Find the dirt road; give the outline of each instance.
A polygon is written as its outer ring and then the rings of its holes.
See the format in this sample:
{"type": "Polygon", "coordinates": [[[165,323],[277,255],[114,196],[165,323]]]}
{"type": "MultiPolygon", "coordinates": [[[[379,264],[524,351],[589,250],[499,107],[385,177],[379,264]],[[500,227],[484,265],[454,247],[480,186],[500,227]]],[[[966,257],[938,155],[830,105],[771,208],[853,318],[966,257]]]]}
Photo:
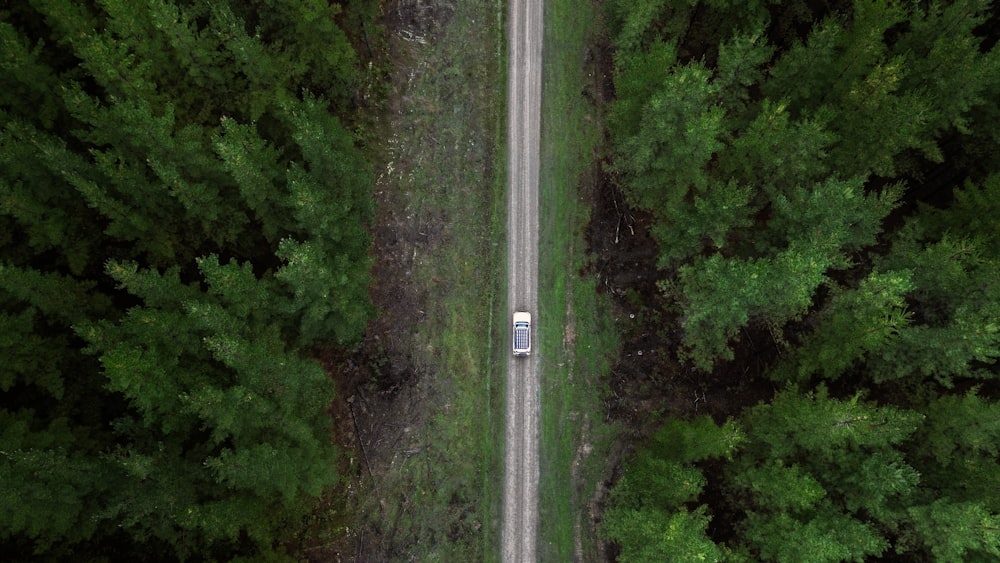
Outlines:
{"type": "MultiPolygon", "coordinates": [[[[539,391],[537,329],[545,320],[538,315],[537,301],[539,150],[542,48],[542,0],[511,0],[509,20],[508,148],[509,205],[508,212],[508,260],[509,282],[508,304],[511,310],[529,311],[533,316],[532,339],[533,355],[527,358],[508,357],[506,411],[506,443],[502,535],[502,559],[506,562],[534,562],[536,558],[538,515],[538,448],[539,391]]],[[[511,336],[508,329],[508,351],[511,336]]]]}

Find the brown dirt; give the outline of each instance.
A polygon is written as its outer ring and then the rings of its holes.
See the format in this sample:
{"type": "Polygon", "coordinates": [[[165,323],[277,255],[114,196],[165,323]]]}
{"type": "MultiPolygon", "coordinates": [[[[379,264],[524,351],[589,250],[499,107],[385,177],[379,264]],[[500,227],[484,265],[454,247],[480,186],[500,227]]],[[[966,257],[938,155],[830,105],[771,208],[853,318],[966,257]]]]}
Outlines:
{"type": "Polygon", "coordinates": [[[612,394],[610,401],[610,418],[634,430],[637,436],[645,435],[649,425],[656,426],[664,416],[688,417],[707,413],[719,420],[738,414],[743,407],[753,404],[772,393],[769,384],[761,385],[761,372],[774,358],[777,349],[767,327],[749,327],[739,342],[734,343],[735,360],[718,365],[712,373],[701,372],[678,360],[677,353],[682,334],[679,318],[657,285],[671,274],[657,269],[658,246],[649,233],[650,215],[630,207],[611,176],[603,175],[593,217],[588,232],[588,242],[595,259],[592,268],[599,281],[599,289],[608,294],[621,312],[619,317],[625,319],[621,355],[612,368],[612,394]]]}
{"type": "MultiPolygon", "coordinates": [[[[345,453],[339,469],[343,484],[320,502],[296,550],[299,557],[311,561],[383,561],[406,556],[394,547],[395,522],[372,523],[372,514],[362,519],[359,508],[374,495],[382,515],[406,513],[407,498],[381,498],[378,483],[393,464],[420,451],[417,435],[432,411],[437,407],[428,377],[429,369],[413,352],[413,332],[426,321],[429,288],[414,279],[415,257],[429,255],[442,239],[441,221],[406,213],[407,205],[399,177],[409,165],[383,156],[377,158],[374,192],[376,211],[372,226],[372,280],[369,293],[378,315],[368,323],[366,334],[358,348],[351,352],[328,350],[317,353],[336,385],[336,397],[331,409],[335,439],[345,453]],[[339,525],[340,531],[328,531],[339,525]]],[[[390,136],[393,122],[406,112],[409,65],[398,62],[411,59],[410,49],[433,40],[454,12],[452,2],[428,0],[397,0],[388,2],[378,23],[386,29],[386,52],[375,57],[393,69],[385,75],[385,105],[380,111],[385,122],[375,126],[390,136]]]]}

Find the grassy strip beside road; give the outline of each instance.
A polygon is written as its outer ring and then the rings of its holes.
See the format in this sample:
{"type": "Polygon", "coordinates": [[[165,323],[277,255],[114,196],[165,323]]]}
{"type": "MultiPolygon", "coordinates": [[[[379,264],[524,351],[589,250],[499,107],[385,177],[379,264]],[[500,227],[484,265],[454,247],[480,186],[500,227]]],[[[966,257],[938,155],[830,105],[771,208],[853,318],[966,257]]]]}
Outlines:
{"type": "Polygon", "coordinates": [[[404,356],[417,376],[398,408],[397,424],[406,426],[391,454],[391,461],[363,483],[371,489],[360,494],[363,527],[374,530],[376,544],[363,555],[391,559],[455,561],[479,561],[495,559],[498,549],[503,443],[503,375],[507,322],[505,291],[505,124],[506,46],[504,42],[505,6],[497,0],[473,0],[456,3],[453,12],[442,10],[413,27],[395,30],[391,62],[397,69],[386,132],[384,164],[377,189],[393,191],[395,230],[407,254],[401,259],[412,264],[412,275],[405,283],[416,283],[424,299],[417,324],[399,330],[406,335],[391,356],[404,356]]]}
{"type": "Polygon", "coordinates": [[[589,505],[602,474],[611,432],[604,421],[603,376],[608,368],[608,359],[616,352],[617,344],[609,314],[609,304],[596,291],[595,280],[579,274],[586,261],[585,229],[589,221],[593,184],[594,149],[601,140],[600,114],[581,93],[595,82],[585,67],[588,42],[592,39],[599,14],[593,4],[568,0],[546,0],[543,80],[540,187],[541,225],[540,242],[538,347],[542,362],[541,479],[539,559],[543,561],[595,560],[596,546],[590,524],[589,505]]]}

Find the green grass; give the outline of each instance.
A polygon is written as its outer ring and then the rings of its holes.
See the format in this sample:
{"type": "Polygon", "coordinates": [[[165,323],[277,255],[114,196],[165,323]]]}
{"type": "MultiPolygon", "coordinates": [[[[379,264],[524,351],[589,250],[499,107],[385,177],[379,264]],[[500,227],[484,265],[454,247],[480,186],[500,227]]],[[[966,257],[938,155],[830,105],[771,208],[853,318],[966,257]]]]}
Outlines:
{"type": "MultiPolygon", "coordinates": [[[[419,393],[435,406],[412,424],[418,453],[402,452],[389,471],[376,477],[359,508],[368,528],[380,530],[385,554],[391,558],[430,561],[486,561],[498,559],[503,460],[505,335],[507,327],[506,280],[506,4],[495,0],[455,2],[455,12],[435,38],[408,44],[397,65],[412,70],[402,95],[402,112],[391,125],[381,183],[403,194],[399,213],[426,227],[431,245],[416,245],[412,278],[427,292],[425,321],[411,328],[407,344],[414,368],[423,373],[419,393]]],[[[540,303],[537,340],[543,376],[540,561],[571,561],[581,548],[584,559],[594,560],[594,541],[586,519],[588,503],[602,474],[611,433],[604,423],[602,376],[617,345],[594,281],[579,276],[585,257],[584,229],[589,219],[589,203],[579,185],[591,165],[593,149],[600,139],[599,114],[579,95],[585,83],[584,54],[593,20],[592,7],[564,0],[547,0],[542,120],[540,303]]]]}
{"type": "Polygon", "coordinates": [[[412,277],[404,282],[415,282],[426,295],[424,321],[410,327],[406,345],[413,369],[421,374],[418,389],[409,391],[422,398],[424,410],[415,414],[406,442],[418,445],[400,453],[389,470],[372,481],[360,508],[365,525],[382,533],[381,548],[389,558],[428,561],[483,561],[497,558],[503,460],[503,411],[504,339],[506,323],[506,192],[505,173],[506,79],[505,4],[496,0],[455,2],[455,11],[441,26],[415,41],[397,43],[394,63],[410,74],[398,100],[401,110],[387,130],[382,187],[399,191],[402,207],[394,212],[419,227],[417,235],[427,239],[414,245],[412,277]]]}
{"type": "Polygon", "coordinates": [[[601,133],[599,112],[580,94],[593,80],[586,75],[584,54],[596,30],[597,17],[593,4],[561,0],[547,0],[545,18],[540,189],[541,223],[539,269],[539,352],[542,362],[541,477],[541,521],[539,559],[545,561],[567,561],[579,556],[592,561],[595,557],[595,539],[589,525],[588,507],[596,486],[607,469],[604,465],[613,430],[604,423],[604,375],[608,369],[608,359],[617,352],[617,343],[608,313],[610,305],[597,293],[594,280],[579,274],[586,261],[585,233],[591,204],[589,190],[585,189],[601,133]]]}

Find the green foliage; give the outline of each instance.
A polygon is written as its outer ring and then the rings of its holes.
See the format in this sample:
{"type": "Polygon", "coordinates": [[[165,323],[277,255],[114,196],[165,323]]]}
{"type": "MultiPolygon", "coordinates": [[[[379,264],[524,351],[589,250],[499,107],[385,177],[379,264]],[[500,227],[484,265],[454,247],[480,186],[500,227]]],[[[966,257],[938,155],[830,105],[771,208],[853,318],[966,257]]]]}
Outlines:
{"type": "Polygon", "coordinates": [[[243,199],[253,214],[254,218],[261,223],[261,230],[268,243],[275,244],[281,233],[291,228],[292,223],[286,201],[272,197],[274,192],[281,184],[280,153],[260,136],[255,126],[238,123],[235,119],[223,117],[222,122],[222,132],[213,139],[213,146],[228,174],[232,176],[236,183],[243,199]]]}
{"type": "MultiPolygon", "coordinates": [[[[83,557],[112,550],[122,559],[154,552],[182,558],[270,557],[295,528],[311,502],[337,484],[337,460],[327,408],[334,395],[328,376],[305,352],[318,345],[355,345],[372,310],[367,298],[371,173],[351,131],[341,120],[355,118],[353,101],[358,61],[345,33],[340,5],[318,0],[279,2],[68,1],[40,0],[5,8],[0,25],[0,311],[0,386],[1,494],[7,513],[0,522],[0,537],[14,559],[83,557]]],[[[370,6],[354,6],[356,14],[375,15],[370,6]]]]}
{"type": "Polygon", "coordinates": [[[774,100],[786,100],[794,116],[798,117],[803,114],[807,103],[823,100],[827,95],[833,79],[838,74],[834,67],[837,49],[843,42],[843,27],[837,19],[831,17],[815,24],[805,42],[796,42],[790,49],[781,54],[780,58],[769,70],[767,80],[763,86],[764,98],[774,100]]]}
{"type": "Polygon", "coordinates": [[[995,401],[983,398],[974,390],[962,396],[947,395],[936,398],[926,406],[927,422],[913,438],[909,448],[911,456],[921,474],[925,490],[925,502],[943,498],[962,503],[978,503],[994,514],[1000,513],[1000,452],[997,447],[997,441],[1000,436],[1000,405],[995,401]]]}
{"type": "Polygon", "coordinates": [[[831,155],[831,161],[841,173],[895,176],[898,158],[904,151],[916,150],[937,161],[942,157],[933,137],[946,127],[966,128],[966,115],[998,76],[997,50],[984,54],[979,48],[980,40],[973,31],[982,21],[988,2],[973,0],[953,3],[946,7],[934,2],[924,10],[915,5],[908,8],[889,2],[854,1],[848,26],[841,17],[830,17],[813,29],[805,43],[798,43],[779,59],[772,69],[764,87],[765,96],[773,99],[788,98],[796,115],[824,117],[841,140],[831,155]],[[891,44],[885,38],[899,36],[891,44]]]}
{"type": "Polygon", "coordinates": [[[786,513],[771,515],[762,515],[752,512],[747,514],[745,535],[749,544],[755,547],[762,561],[804,561],[827,562],[852,561],[861,562],[872,556],[878,556],[885,552],[888,545],[871,527],[838,511],[829,508],[817,512],[805,521],[786,513]]]}
{"type": "Polygon", "coordinates": [[[622,553],[638,559],[649,554],[702,553],[713,560],[724,554],[740,553],[753,560],[861,561],[884,553],[890,545],[883,531],[909,521],[905,501],[914,498],[921,477],[898,450],[918,429],[924,417],[914,412],[863,403],[858,397],[845,401],[831,398],[823,388],[806,397],[794,391],[781,392],[771,402],[758,405],[722,427],[714,425],[708,417],[689,423],[671,419],[629,462],[609,498],[605,532],[622,546],[622,553]],[[723,504],[701,505],[692,511],[689,503],[698,502],[706,481],[694,463],[710,458],[721,459],[723,504]],[[733,525],[737,534],[726,546],[705,544],[705,517],[717,510],[725,514],[745,515],[733,525]]]}
{"type": "Polygon", "coordinates": [[[8,118],[0,111],[0,164],[0,211],[18,231],[26,244],[21,247],[14,243],[17,239],[5,240],[6,259],[18,264],[25,264],[34,256],[47,253],[50,261],[76,275],[80,275],[93,257],[94,250],[93,223],[98,218],[84,202],[75,197],[73,189],[64,184],[63,177],[73,180],[77,179],[86,165],[79,156],[66,150],[65,142],[53,135],[39,130],[21,118],[8,118]]]}
{"type": "Polygon", "coordinates": [[[845,180],[830,178],[807,188],[799,186],[774,196],[772,202],[774,208],[772,217],[756,246],[762,253],[799,245],[815,247],[830,255],[830,264],[838,268],[844,268],[850,265],[845,255],[853,253],[874,244],[883,219],[895,208],[901,191],[898,186],[889,186],[881,192],[866,192],[864,188],[865,178],[857,177],[845,180]]]}
{"type": "Polygon", "coordinates": [[[731,183],[725,187],[711,186],[704,195],[694,195],[693,204],[682,202],[674,206],[669,221],[657,222],[650,227],[652,233],[664,250],[660,257],[660,266],[667,267],[675,260],[694,254],[709,243],[713,249],[722,249],[729,246],[729,239],[734,230],[752,226],[750,202],[754,195],[754,190],[731,183]]]}
{"type": "Polygon", "coordinates": [[[709,416],[701,416],[689,422],[671,418],[653,435],[647,447],[660,457],[678,463],[687,463],[714,458],[729,458],[739,446],[743,439],[742,430],[730,420],[719,427],[709,416]]]}
{"type": "Polygon", "coordinates": [[[274,301],[272,282],[257,280],[247,265],[220,264],[214,256],[198,261],[209,290],[181,283],[175,270],[163,276],[153,271],[137,271],[135,265],[109,264],[109,272],[128,290],[144,300],[146,306],[133,308],[117,323],[103,322],[81,327],[80,333],[90,344],[89,353],[99,354],[110,389],[122,395],[139,417],[121,422],[123,467],[139,480],[163,472],[146,497],[173,494],[169,475],[185,474],[191,511],[199,516],[190,522],[184,513],[160,515],[156,524],[149,524],[129,505],[123,505],[113,516],[131,521],[134,534],[150,533],[173,544],[177,528],[193,529],[211,542],[234,539],[243,528],[265,547],[283,523],[268,514],[280,515],[300,509],[302,498],[315,497],[334,482],[335,449],[325,441],[330,431],[325,409],[333,394],[324,372],[314,363],[287,352],[273,312],[261,306],[274,301]],[[226,506],[240,506],[239,511],[224,510],[226,525],[219,530],[212,514],[226,506]],[[185,454],[171,453],[168,445],[183,442],[185,454]],[[205,500],[194,500],[197,489],[205,500]]]}
{"type": "Polygon", "coordinates": [[[862,178],[845,181],[831,180],[817,184],[810,189],[797,188],[786,194],[775,196],[773,216],[766,231],[755,243],[763,257],[747,259],[714,254],[679,268],[675,289],[680,296],[685,333],[684,344],[691,359],[702,369],[710,369],[715,358],[732,359],[732,353],[727,343],[753,318],[778,326],[803,314],[812,304],[813,293],[827,280],[827,270],[849,267],[846,253],[873,243],[880,221],[895,205],[895,194],[891,189],[880,195],[862,195],[862,178]]]}
{"type": "Polygon", "coordinates": [[[685,451],[683,434],[658,436],[638,449],[611,494],[607,521],[626,558],[684,559],[683,553],[767,561],[863,561],[889,554],[923,560],[984,561],[997,558],[1000,485],[994,384],[1000,352],[997,196],[999,115],[991,102],[1000,89],[993,5],[985,0],[914,3],[862,0],[840,4],[792,3],[773,10],[760,3],[642,2],[632,11],[622,2],[608,3],[615,51],[616,98],[608,113],[615,179],[630,203],[651,213],[649,230],[659,245],[660,286],[681,329],[679,356],[702,370],[727,369],[718,361],[733,358],[733,342],[747,326],[766,327],[778,343],[777,358],[769,376],[790,386],[736,419],[744,437],[726,460],[715,462],[708,481],[685,451]],[[700,516],[714,518],[711,529],[731,530],[718,550],[668,551],[674,547],[699,546],[709,528],[698,526],[700,516]],[[801,393],[820,379],[836,380],[836,392],[801,393]]]}
{"type": "Polygon", "coordinates": [[[1000,517],[988,511],[978,502],[954,503],[942,498],[928,506],[915,507],[910,510],[916,532],[930,549],[931,554],[938,561],[985,560],[1000,557],[1000,517]]]}
{"type": "Polygon", "coordinates": [[[623,562],[668,561],[704,561],[717,562],[723,560],[723,550],[707,537],[706,531],[710,518],[702,507],[691,512],[681,508],[671,513],[660,510],[644,509],[633,510],[613,508],[606,512],[606,532],[610,538],[618,542],[622,548],[617,558],[623,562]]]}
{"type": "Polygon", "coordinates": [[[904,61],[899,57],[878,65],[846,95],[842,103],[842,110],[833,122],[841,142],[831,150],[831,163],[836,169],[862,173],[872,172],[885,178],[897,175],[896,158],[905,151],[916,150],[930,160],[940,161],[942,156],[936,144],[930,137],[934,109],[926,99],[917,92],[899,92],[899,85],[905,73],[904,61]]]}
{"type": "Polygon", "coordinates": [[[52,127],[58,111],[58,101],[55,95],[56,76],[52,69],[40,59],[44,45],[43,40],[36,40],[34,44],[13,26],[6,22],[0,22],[0,90],[0,108],[10,108],[15,115],[34,115],[46,130],[52,127]]]}
{"type": "MultiPolygon", "coordinates": [[[[977,0],[922,6],[864,0],[831,11],[801,37],[780,37],[787,50],[769,44],[779,23],[748,15],[762,9],[719,2],[693,9],[686,5],[645,2],[632,9],[615,3],[608,7],[615,30],[616,99],[610,107],[609,124],[615,157],[612,168],[630,202],[653,213],[652,233],[660,246],[659,268],[674,274],[662,287],[681,309],[686,356],[703,370],[732,357],[728,342],[749,322],[766,323],[775,333],[811,309],[811,296],[833,270],[856,267],[855,259],[875,246],[884,221],[908,188],[891,180],[920,161],[939,161],[944,157],[937,140],[949,132],[970,133],[974,108],[1000,83],[999,50],[980,48],[988,3],[977,0]],[[720,45],[712,66],[678,57],[691,43],[720,45]],[[695,33],[720,33],[718,37],[689,37],[695,33]],[[663,30],[680,29],[668,37],[663,30]]],[[[865,351],[860,350],[833,364],[826,374],[845,369],[865,351]]],[[[901,331],[898,340],[909,347],[919,340],[917,331],[901,331]]],[[[988,362],[988,347],[980,340],[971,356],[988,362]]],[[[959,365],[954,361],[929,370],[936,374],[959,365]]],[[[909,269],[881,267],[882,273],[909,269]]],[[[883,324],[892,331],[898,319],[883,324]]],[[[997,127],[984,121],[985,131],[997,127]]]]}
{"type": "Polygon", "coordinates": [[[865,404],[857,397],[845,401],[829,398],[825,390],[821,387],[817,392],[803,396],[791,391],[779,393],[770,403],[760,405],[750,410],[742,419],[752,440],[746,447],[747,451],[764,458],[784,459],[808,453],[809,462],[820,466],[837,459],[838,449],[883,448],[902,442],[915,431],[923,417],[917,413],[905,411],[892,407],[875,407],[865,404]]]}
{"type": "Polygon", "coordinates": [[[732,484],[751,493],[760,504],[782,512],[800,513],[813,508],[826,496],[826,491],[820,482],[796,464],[786,465],[779,459],[775,459],[758,466],[750,466],[732,478],[732,484]]]}
{"type": "Polygon", "coordinates": [[[697,560],[720,561],[723,553],[705,534],[710,518],[703,506],[689,512],[683,505],[697,499],[706,482],[701,472],[689,464],[702,460],[731,456],[742,440],[742,433],[732,421],[718,427],[709,417],[702,417],[690,422],[670,420],[654,436],[650,442],[625,469],[625,473],[612,493],[605,516],[604,534],[621,545],[622,552],[619,558],[626,561],[671,560],[697,560]]]}
{"type": "Polygon", "coordinates": [[[27,442],[21,450],[5,451],[0,463],[0,498],[5,508],[0,519],[0,538],[22,537],[34,542],[36,552],[42,553],[54,543],[62,541],[73,543],[86,539],[95,532],[99,522],[94,516],[99,507],[96,501],[99,495],[114,485],[115,475],[106,464],[97,459],[72,454],[61,448],[34,447],[27,442]]]}
{"type": "Polygon", "coordinates": [[[732,352],[728,345],[729,340],[747,323],[752,315],[771,303],[770,289],[775,276],[781,276],[783,282],[800,281],[800,286],[778,286],[788,289],[792,295],[798,292],[798,307],[806,306],[812,292],[804,292],[811,284],[820,284],[825,266],[814,262],[808,270],[793,269],[797,265],[805,265],[796,254],[788,252],[780,260],[766,259],[744,261],[726,260],[720,255],[714,255],[680,269],[677,286],[685,299],[683,324],[686,353],[698,367],[709,371],[715,358],[732,358],[732,352]]]}
{"type": "Polygon", "coordinates": [[[764,77],[762,67],[771,60],[775,50],[766,40],[764,26],[760,26],[749,33],[740,33],[719,44],[719,53],[715,71],[714,83],[718,86],[720,93],[720,102],[730,115],[737,116],[743,113],[750,102],[749,88],[759,83],[764,77]]]}
{"type": "Polygon", "coordinates": [[[0,369],[0,390],[7,392],[18,382],[28,383],[38,386],[57,398],[61,398],[64,389],[59,364],[59,358],[48,351],[53,348],[62,348],[67,345],[63,339],[45,338],[36,333],[36,323],[37,309],[29,308],[17,314],[11,315],[0,313],[0,354],[5,359],[0,369]]]}
{"type": "Polygon", "coordinates": [[[302,243],[286,238],[280,245],[278,256],[287,262],[275,275],[293,295],[284,310],[289,317],[297,321],[297,332],[301,342],[332,338],[339,344],[347,344],[360,338],[370,307],[366,297],[360,290],[366,286],[367,269],[351,273],[351,264],[346,256],[329,256],[320,245],[308,242],[302,243]]]}
{"type": "Polygon", "coordinates": [[[815,373],[826,379],[835,379],[869,354],[881,351],[910,323],[911,315],[906,311],[905,295],[913,288],[910,271],[905,270],[883,274],[875,270],[854,289],[835,287],[829,302],[817,316],[819,326],[770,373],[775,380],[802,382],[815,373]]]}
{"type": "Polygon", "coordinates": [[[901,518],[898,505],[916,489],[919,476],[897,449],[919,426],[922,418],[918,413],[864,404],[857,397],[848,401],[831,399],[822,389],[805,397],[793,391],[782,392],[770,403],[757,406],[744,415],[741,422],[746,425],[748,443],[727,471],[730,486],[750,497],[742,502],[749,511],[742,525],[742,536],[762,559],[781,561],[805,557],[809,560],[837,561],[846,560],[860,561],[883,553],[889,544],[875,523],[890,527],[901,518]]]}
{"type": "Polygon", "coordinates": [[[937,463],[946,468],[972,457],[985,456],[996,459],[1000,453],[1000,403],[985,400],[974,392],[970,392],[962,396],[951,395],[939,397],[928,405],[927,411],[928,420],[915,444],[915,453],[932,456],[937,463]]]}
{"type": "Polygon", "coordinates": [[[373,205],[368,198],[363,197],[371,181],[370,168],[354,145],[351,135],[346,131],[338,118],[330,113],[325,101],[307,93],[303,100],[282,104],[282,116],[291,130],[291,135],[302,154],[306,170],[293,166],[287,170],[290,205],[293,209],[300,229],[313,237],[325,237],[351,251],[367,251],[368,239],[363,230],[373,215],[373,205]]]}
{"type": "Polygon", "coordinates": [[[1000,78],[1000,50],[994,48],[985,53],[981,47],[982,40],[976,28],[984,24],[992,4],[986,0],[959,0],[950,2],[934,2],[914,6],[915,13],[909,17],[909,32],[902,35],[893,47],[894,52],[904,56],[912,70],[902,78],[902,87],[907,90],[920,91],[933,104],[934,129],[953,127],[963,133],[968,133],[971,123],[969,116],[974,107],[989,98],[988,90],[1000,78]]]}
{"type": "Polygon", "coordinates": [[[899,335],[870,360],[869,367],[873,379],[878,382],[917,377],[922,379],[931,378],[948,387],[953,386],[955,378],[993,378],[992,372],[981,367],[1000,358],[1000,326],[996,321],[1000,312],[1000,263],[973,240],[956,238],[946,234],[938,241],[928,241],[921,233],[921,223],[914,222],[900,234],[891,254],[884,259],[882,268],[907,269],[913,273],[914,292],[911,296],[920,312],[920,319],[899,331],[899,335]]]}
{"type": "Polygon", "coordinates": [[[94,293],[96,283],[92,281],[80,280],[53,272],[46,273],[30,268],[20,268],[12,265],[0,264],[0,289],[16,300],[25,302],[44,313],[67,324],[71,324],[95,315],[106,314],[111,305],[109,297],[94,293]]]}
{"type": "Polygon", "coordinates": [[[980,186],[967,181],[963,187],[954,189],[954,200],[945,211],[924,205],[921,209],[921,225],[927,237],[935,239],[943,238],[945,234],[955,237],[976,239],[983,249],[995,249],[1000,247],[1000,223],[997,219],[1000,215],[1000,173],[988,177],[980,186]]]}
{"type": "Polygon", "coordinates": [[[93,316],[106,314],[112,309],[110,300],[105,296],[95,292],[95,283],[53,273],[45,273],[29,268],[22,268],[0,263],[0,301],[4,306],[4,312],[0,312],[0,347],[4,361],[0,367],[0,389],[7,391],[19,384],[42,390],[55,399],[63,399],[67,388],[63,373],[79,365],[81,359],[73,344],[72,324],[83,321],[93,316]]]}
{"type": "Polygon", "coordinates": [[[741,182],[765,186],[779,193],[784,193],[813,179],[825,177],[829,169],[826,163],[828,149],[837,138],[815,119],[793,120],[789,114],[787,103],[765,99],[760,110],[750,123],[732,143],[729,149],[718,155],[723,176],[734,178],[741,182]]]}
{"type": "Polygon", "coordinates": [[[721,145],[723,111],[713,103],[718,90],[709,80],[711,73],[700,64],[670,67],[674,55],[672,46],[657,42],[648,53],[640,53],[627,60],[617,62],[616,87],[621,93],[623,102],[612,102],[609,118],[613,132],[617,132],[615,143],[617,157],[615,167],[626,179],[632,201],[642,207],[665,214],[691,190],[704,190],[709,180],[703,169],[721,145]]]}
{"type": "Polygon", "coordinates": [[[620,52],[626,52],[637,51],[647,46],[648,41],[655,35],[654,31],[656,22],[660,19],[668,4],[667,0],[646,0],[638,2],[626,0],[612,0],[608,5],[607,10],[614,21],[613,25],[617,34],[614,41],[620,52]]]}
{"type": "Polygon", "coordinates": [[[77,443],[67,418],[55,418],[46,424],[31,410],[10,411],[0,408],[0,497],[5,508],[0,517],[0,538],[22,537],[34,542],[36,551],[40,552],[59,541],[75,542],[85,539],[96,530],[98,523],[92,516],[98,509],[100,496],[114,484],[115,476],[110,466],[97,457],[76,455],[77,443]]]}

